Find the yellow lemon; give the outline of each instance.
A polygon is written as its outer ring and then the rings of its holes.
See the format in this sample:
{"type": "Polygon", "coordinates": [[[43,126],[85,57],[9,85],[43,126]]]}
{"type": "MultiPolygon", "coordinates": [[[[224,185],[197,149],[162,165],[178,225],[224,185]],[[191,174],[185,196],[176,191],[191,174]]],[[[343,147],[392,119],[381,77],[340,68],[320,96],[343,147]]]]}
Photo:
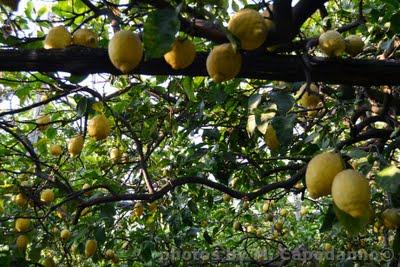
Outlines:
{"type": "Polygon", "coordinates": [[[36,123],[38,127],[39,130],[42,131],[46,130],[51,120],[49,115],[43,115],[36,119],[36,123]]]}
{"type": "Polygon", "coordinates": [[[97,45],[97,36],[92,30],[86,29],[79,29],[73,34],[72,39],[72,43],[76,45],[87,46],[85,47],[95,48],[97,45]]]}
{"type": "Polygon", "coordinates": [[[44,48],[47,49],[54,49],[58,48],[59,49],[64,48],[70,45],[72,41],[72,37],[68,30],[63,26],[56,26],[49,30],[49,31],[44,41],[44,48]]]}
{"type": "Polygon", "coordinates": [[[320,35],[319,40],[319,46],[322,51],[329,57],[337,57],[339,56],[345,51],[346,45],[344,38],[342,37],[340,33],[334,30],[330,30],[320,35]]]}
{"type": "Polygon", "coordinates": [[[63,229],[60,234],[60,238],[64,241],[66,241],[70,239],[71,237],[71,232],[67,229],[63,229]]]}
{"type": "Polygon", "coordinates": [[[225,202],[229,202],[231,200],[231,196],[228,194],[223,194],[223,201],[225,202]]]}
{"type": "Polygon", "coordinates": [[[276,132],[272,125],[273,124],[269,124],[264,135],[264,138],[265,142],[269,149],[274,150],[275,150],[279,149],[280,145],[280,143],[277,137],[276,132]]]}
{"type": "Polygon", "coordinates": [[[274,224],[274,228],[277,232],[281,232],[283,228],[283,223],[282,221],[278,221],[274,224]]]}
{"type": "Polygon", "coordinates": [[[50,146],[50,154],[57,157],[58,156],[60,156],[62,152],[62,147],[60,145],[54,144],[50,146]]]}
{"type": "Polygon", "coordinates": [[[109,121],[105,115],[103,114],[99,114],[92,118],[88,123],[88,133],[89,135],[97,140],[101,140],[106,138],[110,133],[111,129],[109,121]]]}
{"type": "Polygon", "coordinates": [[[110,41],[108,47],[108,51],[109,57],[113,65],[123,73],[127,73],[134,69],[138,65],[142,59],[143,55],[143,50],[141,41],[138,36],[138,35],[126,30],[122,30],[114,34],[114,35],[110,41]]]}
{"type": "Polygon", "coordinates": [[[113,250],[109,249],[107,249],[105,253],[105,258],[107,259],[111,259],[115,257],[115,254],[113,250]]]}
{"type": "Polygon", "coordinates": [[[109,155],[112,162],[118,162],[121,158],[122,154],[120,150],[117,148],[112,148],[109,155]]]}
{"type": "Polygon", "coordinates": [[[370,207],[369,203],[370,199],[370,190],[368,180],[361,174],[356,171],[351,169],[347,169],[338,173],[335,177],[332,184],[332,197],[334,202],[338,208],[354,217],[360,217],[368,215],[370,211],[370,207]]]}
{"type": "Polygon", "coordinates": [[[44,267],[56,267],[56,265],[53,259],[54,258],[48,257],[46,257],[44,263],[44,267]]]}
{"type": "Polygon", "coordinates": [[[68,148],[68,152],[69,152],[71,156],[76,156],[80,154],[83,148],[84,143],[84,139],[82,135],[77,135],[77,136],[73,138],[69,141],[68,148]]]}
{"type": "Polygon", "coordinates": [[[383,222],[386,228],[391,229],[396,229],[399,225],[400,227],[400,209],[396,208],[389,208],[391,209],[386,209],[382,214],[383,222]]]}
{"type": "Polygon", "coordinates": [[[336,175],[344,169],[344,164],[342,159],[340,155],[332,152],[324,152],[312,158],[307,167],[306,174],[306,186],[311,198],[316,199],[322,196],[330,195],[331,191],[332,183],[336,175]]]}
{"type": "Polygon", "coordinates": [[[87,240],[85,246],[85,253],[86,257],[90,257],[94,255],[97,249],[97,242],[98,241],[90,239],[92,240],[87,240]]]}
{"type": "Polygon", "coordinates": [[[54,193],[52,189],[46,189],[42,191],[40,197],[41,201],[46,202],[44,203],[49,203],[53,201],[54,201],[55,197],[54,193]]]}
{"type": "Polygon", "coordinates": [[[364,47],[364,43],[360,37],[356,35],[350,35],[345,38],[346,49],[345,47],[345,52],[354,57],[355,56],[361,52],[362,52],[364,47]]]}
{"type": "MultiPolygon", "coordinates": [[[[298,102],[300,106],[304,107],[305,108],[312,108],[317,107],[317,106],[321,101],[320,97],[318,95],[319,90],[317,86],[313,83],[311,83],[309,88],[311,92],[312,93],[306,92],[304,92],[298,102]]],[[[305,89],[307,84],[303,84],[300,88],[297,94],[299,96],[305,89]]]]}
{"type": "Polygon", "coordinates": [[[183,69],[191,65],[195,59],[196,53],[195,47],[193,43],[188,39],[181,39],[177,38],[174,42],[172,46],[172,49],[164,55],[164,58],[167,63],[174,69],[183,69]]]}
{"type": "Polygon", "coordinates": [[[28,238],[26,237],[28,236],[23,235],[19,235],[16,240],[16,247],[21,250],[25,250],[26,249],[29,242],[28,238]]]}
{"type": "Polygon", "coordinates": [[[241,48],[245,50],[253,50],[259,47],[263,44],[266,39],[268,30],[264,18],[260,13],[255,10],[251,9],[242,9],[232,16],[229,21],[228,26],[228,30],[239,39],[241,44],[241,48]]]}
{"type": "Polygon", "coordinates": [[[240,53],[234,51],[233,47],[230,43],[226,43],[217,46],[213,48],[213,49],[209,54],[207,58],[206,65],[208,74],[212,78],[214,82],[218,83],[232,79],[238,75],[240,71],[242,62],[242,58],[240,53]]]}
{"type": "Polygon", "coordinates": [[[28,201],[24,194],[20,193],[16,195],[14,200],[17,205],[21,207],[26,207],[26,206],[28,202],[28,201]]]}
{"type": "Polygon", "coordinates": [[[330,251],[334,248],[333,247],[330,243],[325,243],[324,246],[324,250],[326,251],[330,251]]]}
{"type": "Polygon", "coordinates": [[[143,214],[144,210],[143,204],[141,202],[137,202],[134,207],[134,213],[136,217],[140,217],[143,214]]]}
{"type": "Polygon", "coordinates": [[[20,232],[24,232],[28,230],[30,226],[30,219],[26,218],[17,218],[15,222],[15,227],[16,231],[20,232]]]}

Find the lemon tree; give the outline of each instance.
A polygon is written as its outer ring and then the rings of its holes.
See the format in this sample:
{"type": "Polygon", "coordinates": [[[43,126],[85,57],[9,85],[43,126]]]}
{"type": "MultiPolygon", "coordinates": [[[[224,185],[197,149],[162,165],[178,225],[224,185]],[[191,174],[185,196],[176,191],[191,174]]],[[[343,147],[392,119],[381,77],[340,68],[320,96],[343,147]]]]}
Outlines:
{"type": "Polygon", "coordinates": [[[399,3],[395,1],[370,0],[361,2],[352,0],[249,1],[224,0],[218,1],[92,1],[88,0],[60,1],[0,1],[0,160],[0,266],[197,266],[201,265],[296,266],[306,263],[311,266],[397,266],[400,255],[400,129],[399,3]],[[299,252],[306,252],[320,257],[302,257],[299,252]]]}

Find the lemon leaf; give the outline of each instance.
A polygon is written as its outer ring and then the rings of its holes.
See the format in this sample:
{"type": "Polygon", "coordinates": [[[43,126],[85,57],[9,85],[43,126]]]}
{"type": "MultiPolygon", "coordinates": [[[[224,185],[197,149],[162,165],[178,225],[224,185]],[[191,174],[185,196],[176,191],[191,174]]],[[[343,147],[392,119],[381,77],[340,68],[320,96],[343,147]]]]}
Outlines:
{"type": "Polygon", "coordinates": [[[382,188],[391,193],[395,193],[399,191],[400,187],[400,169],[394,166],[390,166],[382,170],[377,174],[376,181],[382,188]]]}
{"type": "Polygon", "coordinates": [[[355,218],[341,210],[333,202],[333,209],[340,224],[347,230],[350,235],[354,235],[363,231],[364,230],[365,231],[367,227],[366,227],[370,220],[369,216],[355,218]]]}
{"type": "Polygon", "coordinates": [[[158,58],[162,57],[165,53],[169,51],[175,39],[175,36],[178,31],[180,27],[180,22],[178,18],[178,15],[174,9],[161,9],[153,12],[149,14],[147,19],[144,24],[144,33],[143,38],[144,46],[146,53],[146,58],[158,58]]]}

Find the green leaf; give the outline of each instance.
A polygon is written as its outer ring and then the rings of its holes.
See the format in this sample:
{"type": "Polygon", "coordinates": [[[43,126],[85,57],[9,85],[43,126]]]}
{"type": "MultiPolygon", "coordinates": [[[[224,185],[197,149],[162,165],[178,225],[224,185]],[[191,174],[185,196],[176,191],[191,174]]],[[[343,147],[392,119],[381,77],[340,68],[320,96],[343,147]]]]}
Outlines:
{"type": "Polygon", "coordinates": [[[370,220],[370,217],[368,216],[357,218],[355,218],[341,210],[333,203],[333,209],[340,224],[352,235],[354,235],[363,231],[365,231],[370,220]]]}
{"type": "Polygon", "coordinates": [[[82,97],[77,104],[77,108],[76,106],[77,112],[77,116],[80,117],[84,116],[87,111],[88,107],[88,99],[84,97],[82,97]]]}
{"type": "Polygon", "coordinates": [[[284,114],[288,112],[291,109],[295,102],[295,100],[292,95],[287,93],[281,92],[272,92],[270,95],[271,100],[277,105],[279,114],[284,114]]]}
{"type": "Polygon", "coordinates": [[[400,169],[394,166],[391,166],[384,169],[377,174],[376,181],[381,187],[390,193],[394,193],[399,192],[400,186],[400,169]]]}
{"type": "Polygon", "coordinates": [[[144,260],[146,261],[150,261],[152,258],[152,252],[154,249],[154,243],[150,241],[144,241],[142,248],[140,253],[144,260]]]}
{"type": "Polygon", "coordinates": [[[71,83],[76,84],[77,84],[85,80],[88,76],[89,75],[71,75],[68,79],[71,83]]]}
{"type": "Polygon", "coordinates": [[[96,240],[100,243],[104,243],[104,242],[106,239],[105,229],[103,227],[99,227],[95,229],[94,234],[96,240]]]}
{"type": "Polygon", "coordinates": [[[178,15],[174,9],[161,9],[153,12],[149,14],[147,19],[144,25],[144,33],[143,40],[147,58],[161,58],[165,53],[169,51],[175,39],[175,36],[178,31],[180,27],[180,22],[178,18],[178,15]]]}
{"type": "Polygon", "coordinates": [[[325,232],[331,230],[334,223],[338,222],[337,221],[333,207],[333,205],[331,204],[328,209],[323,219],[322,225],[319,231],[321,232],[325,232]]]}
{"type": "Polygon", "coordinates": [[[280,143],[282,148],[289,146],[292,140],[293,136],[293,129],[295,124],[296,116],[292,114],[288,116],[277,116],[272,119],[272,125],[276,132],[276,134],[280,143]]]}
{"type": "Polygon", "coordinates": [[[209,235],[208,231],[205,231],[203,234],[203,236],[205,240],[208,244],[212,244],[213,241],[211,236],[209,235]]]}

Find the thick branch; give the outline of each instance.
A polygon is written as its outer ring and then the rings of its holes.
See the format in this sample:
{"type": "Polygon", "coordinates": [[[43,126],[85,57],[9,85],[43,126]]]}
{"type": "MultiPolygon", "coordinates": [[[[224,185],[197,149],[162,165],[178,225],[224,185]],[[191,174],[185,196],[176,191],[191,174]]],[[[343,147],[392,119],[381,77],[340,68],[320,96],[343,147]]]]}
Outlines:
{"type": "MultiPolygon", "coordinates": [[[[74,46],[66,49],[48,50],[41,49],[35,50],[0,50],[0,71],[33,71],[50,72],[61,71],[78,74],[107,73],[118,75],[122,74],[111,64],[105,49],[92,49],[74,46]]],[[[316,58],[310,58],[310,71],[313,82],[323,82],[335,84],[364,85],[400,85],[400,62],[379,60],[336,59],[316,58]]],[[[301,60],[298,56],[286,55],[267,55],[261,56],[256,54],[248,53],[243,55],[243,62],[242,69],[238,77],[245,78],[272,80],[278,80],[290,82],[305,81],[305,76],[301,60]]],[[[143,62],[131,74],[164,75],[207,76],[206,65],[207,53],[198,53],[195,62],[187,68],[182,70],[174,70],[161,59],[154,59],[143,62]]]]}

